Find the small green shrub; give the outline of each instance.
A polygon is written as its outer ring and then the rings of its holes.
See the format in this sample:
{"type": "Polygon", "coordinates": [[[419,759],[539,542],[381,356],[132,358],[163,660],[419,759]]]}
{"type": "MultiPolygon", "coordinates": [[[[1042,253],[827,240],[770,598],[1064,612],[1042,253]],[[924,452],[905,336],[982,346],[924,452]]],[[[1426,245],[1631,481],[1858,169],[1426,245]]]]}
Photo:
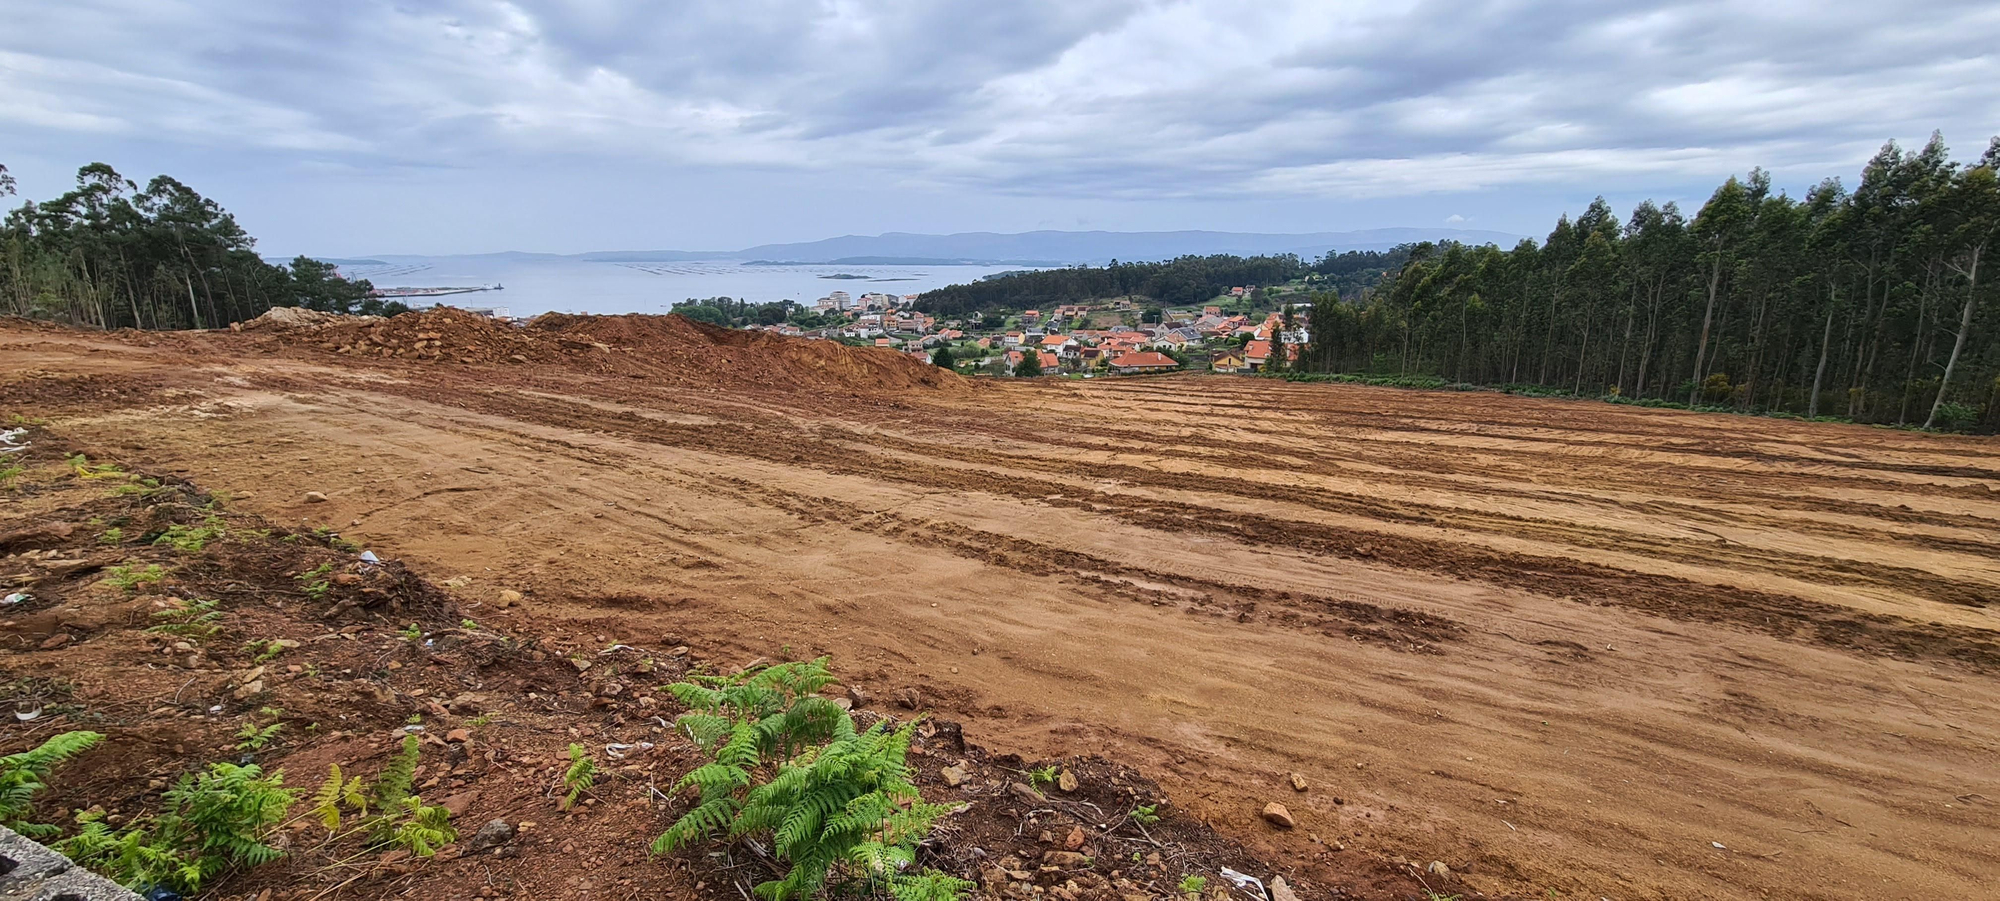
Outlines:
{"type": "Polygon", "coordinates": [[[59,833],[58,827],[28,822],[34,795],[46,788],[51,771],[57,766],[99,744],[104,738],[103,734],[87,731],[72,731],[53,736],[34,749],[0,758],[0,825],[32,838],[42,838],[59,833]]]}
{"type": "Polygon", "coordinates": [[[1198,896],[1205,890],[1207,883],[1206,877],[1199,875],[1187,875],[1178,883],[1178,890],[1185,895],[1192,896],[1198,896]]]}
{"type": "Polygon", "coordinates": [[[112,527],[106,529],[97,537],[98,544],[111,545],[121,544],[124,538],[123,529],[119,527],[112,527]]]}
{"type": "Polygon", "coordinates": [[[8,465],[0,468],[0,488],[11,488],[16,480],[27,471],[25,467],[17,465],[8,465]]]}
{"type": "Polygon", "coordinates": [[[1160,818],[1157,813],[1157,805],[1139,805],[1127,814],[1132,821],[1141,825],[1151,825],[1158,822],[1160,818]]]}

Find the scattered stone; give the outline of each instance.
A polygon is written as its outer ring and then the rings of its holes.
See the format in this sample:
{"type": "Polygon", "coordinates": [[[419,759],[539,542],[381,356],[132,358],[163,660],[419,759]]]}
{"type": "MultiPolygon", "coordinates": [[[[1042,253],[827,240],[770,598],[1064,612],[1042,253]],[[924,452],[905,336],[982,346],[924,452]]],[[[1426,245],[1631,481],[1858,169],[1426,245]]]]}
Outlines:
{"type": "Polygon", "coordinates": [[[48,638],[39,645],[40,650],[52,650],[60,648],[68,644],[72,641],[72,636],[66,633],[57,633],[48,638]]]}
{"type": "Polygon", "coordinates": [[[1009,790],[1014,794],[1024,800],[1037,804],[1043,804],[1047,802],[1047,798],[1043,794],[1024,783],[1014,782],[1009,785],[1009,790]]]}
{"type": "Polygon", "coordinates": [[[234,693],[234,697],[238,700],[246,700],[262,694],[265,689],[265,683],[260,679],[242,684],[234,693]]]}
{"type": "Polygon", "coordinates": [[[846,694],[848,699],[854,708],[862,708],[866,706],[872,698],[870,694],[863,690],[853,686],[848,686],[846,694]]]}
{"type": "Polygon", "coordinates": [[[850,698],[842,697],[832,699],[832,703],[837,707],[844,711],[851,711],[853,708],[853,703],[850,698]]]}
{"type": "Polygon", "coordinates": [[[916,688],[903,688],[897,694],[897,704],[901,707],[908,710],[918,710],[922,705],[923,699],[921,694],[916,688]]]}
{"type": "Polygon", "coordinates": [[[1287,883],[1281,874],[1274,877],[1267,883],[1272,901],[1301,901],[1294,889],[1287,883]]]}
{"type": "Polygon", "coordinates": [[[1290,829],[1295,826],[1296,822],[1285,806],[1276,802],[1269,802],[1263,809],[1261,814],[1262,818],[1272,825],[1282,829],[1290,829]]]}
{"type": "Polygon", "coordinates": [[[466,846],[466,854],[473,855],[494,849],[514,840],[514,829],[503,819],[493,819],[482,826],[479,831],[472,836],[472,843],[466,846]]]}
{"type": "Polygon", "coordinates": [[[970,774],[958,765],[946,766],[939,772],[950,787],[958,787],[970,780],[970,774]]]}
{"type": "Polygon", "coordinates": [[[318,491],[310,491],[305,493],[303,500],[308,503],[321,503],[329,501],[328,495],[318,491]]]}
{"type": "Polygon", "coordinates": [[[580,672],[588,670],[592,665],[590,661],[579,658],[570,658],[571,664],[580,672]]]}
{"type": "Polygon", "coordinates": [[[1043,859],[1044,863],[1048,865],[1063,868],[1077,868],[1089,866],[1090,858],[1086,855],[1072,851],[1052,851],[1044,852],[1043,859]]]}
{"type": "Polygon", "coordinates": [[[503,589],[497,593],[496,600],[497,605],[501,607],[510,607],[523,601],[523,596],[520,592],[509,589],[503,589]]]}
{"type": "Polygon", "coordinates": [[[1444,881],[1451,881],[1454,877],[1452,870],[1444,863],[1437,861],[1432,861],[1425,868],[1428,873],[1444,881]]]}
{"type": "Polygon", "coordinates": [[[1078,779],[1071,771],[1065,770],[1058,775],[1057,785],[1060,790],[1066,793],[1075,792],[1079,785],[1078,779]]]}
{"type": "Polygon", "coordinates": [[[479,791],[467,791],[446,797],[440,804],[453,818],[462,817],[479,798],[479,791]]]}
{"type": "Polygon", "coordinates": [[[1077,825],[1072,828],[1065,838],[1063,844],[1066,849],[1072,851],[1080,850],[1086,842],[1086,835],[1081,826],[1077,825]]]}
{"type": "Polygon", "coordinates": [[[1289,782],[1294,791],[1301,792],[1306,792],[1309,786],[1304,776],[1299,773],[1294,772],[1289,775],[1289,782]]]}
{"type": "Polygon", "coordinates": [[[462,728],[456,728],[449,731],[446,736],[446,741],[453,743],[464,743],[470,741],[471,735],[468,729],[462,728]]]}

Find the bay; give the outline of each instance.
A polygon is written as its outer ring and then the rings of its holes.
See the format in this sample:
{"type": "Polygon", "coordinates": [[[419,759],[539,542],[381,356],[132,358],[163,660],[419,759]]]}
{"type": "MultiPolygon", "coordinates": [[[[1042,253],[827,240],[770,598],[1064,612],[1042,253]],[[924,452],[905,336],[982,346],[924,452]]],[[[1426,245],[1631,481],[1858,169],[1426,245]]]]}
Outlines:
{"type": "Polygon", "coordinates": [[[726,297],[760,303],[789,299],[809,306],[836,289],[857,296],[863,293],[913,294],[1021,267],[965,265],[844,265],[836,264],[750,265],[734,260],[616,263],[561,258],[494,255],[455,257],[379,257],[342,263],[340,270],[347,277],[369,279],[377,288],[416,287],[469,287],[499,284],[504,289],[405,300],[413,307],[439,302],[466,308],[492,308],[501,314],[524,318],[550,311],[600,314],[667,313],[674,304],[690,298],[726,297]]]}

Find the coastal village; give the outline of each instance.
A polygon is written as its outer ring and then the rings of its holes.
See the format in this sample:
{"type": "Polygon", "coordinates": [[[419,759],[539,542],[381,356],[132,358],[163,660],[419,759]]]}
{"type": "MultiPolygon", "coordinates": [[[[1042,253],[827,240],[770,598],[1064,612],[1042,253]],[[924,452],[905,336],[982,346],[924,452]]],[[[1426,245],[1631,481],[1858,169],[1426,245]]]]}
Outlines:
{"type": "Polygon", "coordinates": [[[1232,373],[1260,372],[1270,364],[1275,347],[1289,361],[1310,341],[1309,304],[1293,304],[1293,328],[1284,328],[1283,306],[1263,313],[1250,313],[1266,296],[1257,286],[1239,286],[1209,305],[1184,308],[1148,308],[1129,298],[965,318],[939,318],[916,309],[919,295],[834,291],[819,300],[813,310],[836,321],[812,330],[788,323],[754,327],[787,336],[836,340],[897,350],[920,360],[950,365],[967,374],[999,376],[1058,376],[1087,377],[1193,370],[1232,373]]]}

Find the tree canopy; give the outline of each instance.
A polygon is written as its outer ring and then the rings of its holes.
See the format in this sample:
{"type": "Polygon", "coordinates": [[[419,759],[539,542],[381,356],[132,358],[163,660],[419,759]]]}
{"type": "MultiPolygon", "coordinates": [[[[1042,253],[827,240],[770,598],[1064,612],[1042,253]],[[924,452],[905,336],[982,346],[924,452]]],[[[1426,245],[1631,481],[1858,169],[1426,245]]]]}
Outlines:
{"type": "MultiPolygon", "coordinates": [[[[273,306],[303,306],[336,312],[395,313],[402,305],[381,302],[367,282],[342,279],[331,265],[300,256],[289,268],[268,264],[254,252],[254,241],[220,205],[167,175],[156,176],[142,188],[101,162],[80,168],[74,189],[50,201],[25,203],[0,219],[0,308],[13,314],[103,328],[212,328],[255,317],[273,306]]],[[[13,196],[17,185],[0,164],[0,197],[13,196]]]]}
{"type": "Polygon", "coordinates": [[[1992,431],[2000,427],[2000,333],[1988,256],[2000,227],[2000,137],[1973,163],[1955,163],[1938,136],[1913,153],[1891,142],[1866,164],[1854,191],[1829,178],[1797,199],[1775,190],[1762,170],[1724,182],[1691,219],[1673,204],[1641,203],[1622,223],[1601,197],[1576,218],[1562,217],[1544,242],[1524,241],[1512,249],[1421,243],[1370,298],[1315,296],[1303,369],[1324,372],[1424,374],[1459,381],[1580,394],[1904,424],[1992,431]]]}

